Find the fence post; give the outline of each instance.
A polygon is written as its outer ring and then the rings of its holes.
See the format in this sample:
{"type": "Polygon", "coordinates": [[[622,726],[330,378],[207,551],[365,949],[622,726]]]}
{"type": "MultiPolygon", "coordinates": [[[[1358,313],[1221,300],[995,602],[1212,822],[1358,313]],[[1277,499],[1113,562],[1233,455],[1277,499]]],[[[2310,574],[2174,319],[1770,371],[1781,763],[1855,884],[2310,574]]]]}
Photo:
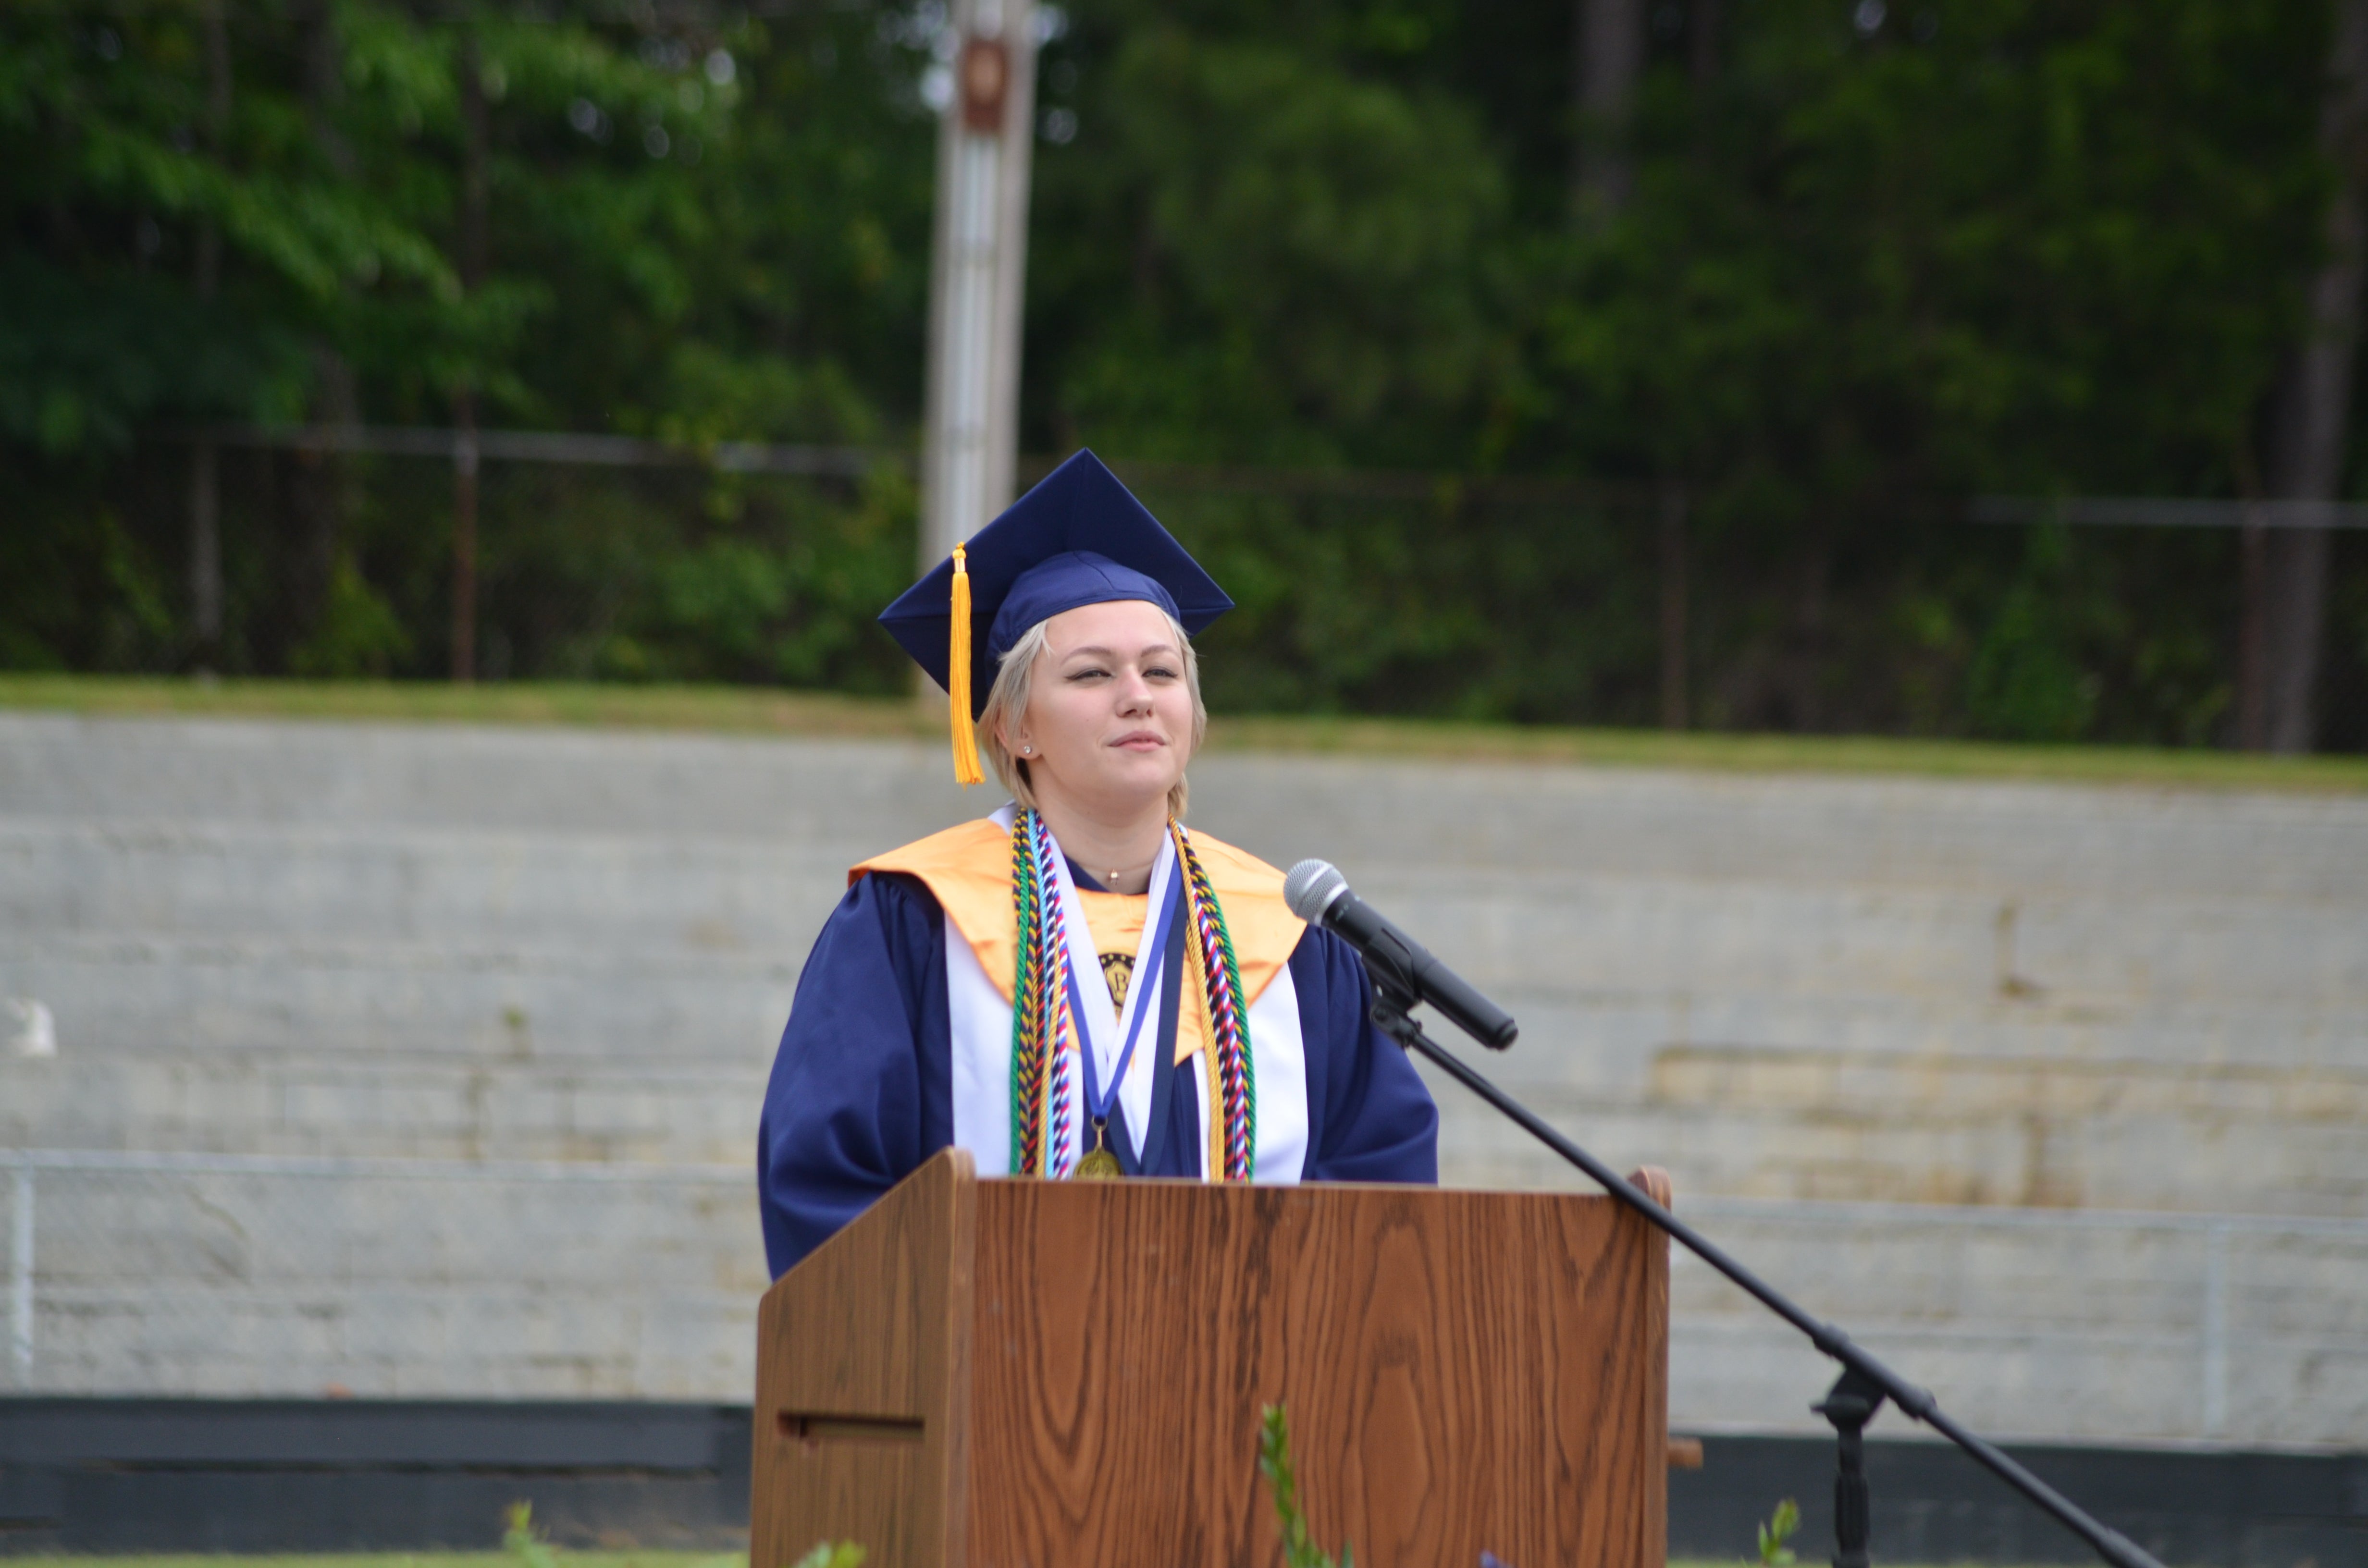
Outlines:
{"type": "Polygon", "coordinates": [[[2206,1233],[2205,1283],[2203,1344],[2203,1426],[2205,1437],[2217,1437],[2225,1432],[2227,1416],[2228,1369],[2228,1222],[2222,1221],[2213,1223],[2206,1233]]]}
{"type": "Polygon", "coordinates": [[[10,1263],[11,1307],[11,1345],[16,1383],[20,1388],[30,1388],[33,1353],[34,1169],[30,1156],[20,1153],[14,1165],[10,1263]]]}

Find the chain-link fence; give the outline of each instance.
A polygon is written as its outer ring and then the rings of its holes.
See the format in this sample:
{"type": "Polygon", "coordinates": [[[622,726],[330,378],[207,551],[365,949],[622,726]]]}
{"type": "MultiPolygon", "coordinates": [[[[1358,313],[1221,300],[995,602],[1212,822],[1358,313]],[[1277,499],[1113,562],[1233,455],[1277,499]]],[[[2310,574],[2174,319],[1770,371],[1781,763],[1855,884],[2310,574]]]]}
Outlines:
{"type": "MultiPolygon", "coordinates": [[[[1201,642],[1211,700],[1219,710],[1396,713],[1520,722],[2215,746],[2261,743],[2271,681],[2261,654],[2278,609],[2260,599],[2259,515],[2236,503],[1975,504],[1935,498],[1838,504],[1812,517],[1681,485],[1466,475],[1121,463],[1121,472],[1239,601],[1201,642]]],[[[674,445],[599,436],[349,426],[291,431],[229,430],[143,440],[108,477],[20,475],[25,526],[52,541],[0,587],[0,664],[276,676],[740,682],[892,694],[909,677],[871,619],[914,572],[918,498],[909,453],[845,449],[674,445]]],[[[2309,703],[2317,750],[2368,751],[2368,530],[2343,507],[2330,513],[2323,624],[2309,703]]]]}
{"type": "Polygon", "coordinates": [[[455,462],[456,432],[436,429],[334,427],[289,431],[236,428],[143,441],[97,487],[85,475],[20,474],[24,525],[54,537],[12,596],[0,587],[0,659],[94,670],[203,671],[233,676],[541,679],[757,683],[884,692],[903,689],[898,654],[868,622],[909,577],[915,504],[906,460],[894,452],[762,446],[692,447],[567,433],[490,432],[472,438],[466,463],[455,462]]]}
{"type": "MultiPolygon", "coordinates": [[[[742,1401],[752,1390],[755,1305],[767,1282],[749,1172],[724,1167],[481,1165],[47,1151],[0,1156],[13,1184],[10,1287],[13,1385],[41,1392],[663,1397],[742,1401]]],[[[1839,1321],[1979,1428],[2032,1437],[2356,1445],[2368,1438],[2368,1221],[1694,1199],[1680,1210],[1817,1312],[1839,1321]]],[[[1680,1252],[1673,1261],[1672,1422],[1684,1428],[1813,1428],[1807,1408],[1831,1370],[1799,1339],[1680,1252]]]]}

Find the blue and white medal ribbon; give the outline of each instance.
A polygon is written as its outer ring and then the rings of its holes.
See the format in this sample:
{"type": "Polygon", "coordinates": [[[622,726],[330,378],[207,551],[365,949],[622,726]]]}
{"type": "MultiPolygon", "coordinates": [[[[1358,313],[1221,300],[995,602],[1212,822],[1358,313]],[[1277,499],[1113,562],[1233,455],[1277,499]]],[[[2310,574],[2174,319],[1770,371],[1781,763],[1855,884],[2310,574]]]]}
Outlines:
{"type": "MultiPolygon", "coordinates": [[[[1076,1042],[1085,1077],[1085,1102],[1093,1132],[1093,1145],[1083,1153],[1072,1175],[1083,1178],[1111,1178],[1122,1175],[1122,1166],[1107,1142],[1107,1120],[1117,1103],[1147,1016],[1155,1006],[1165,1008],[1178,1005],[1163,982],[1157,959],[1165,952],[1183,903],[1182,868],[1170,851],[1160,858],[1170,870],[1159,903],[1148,915],[1129,988],[1123,1043],[1111,1068],[1107,1088],[1100,1084],[1095,1062],[1097,1052],[1090,1039],[1082,1038],[1076,1042]]],[[[1077,983],[1078,964],[1075,960],[1067,967],[1071,1014],[1083,1023],[1088,1015],[1077,983]]]]}

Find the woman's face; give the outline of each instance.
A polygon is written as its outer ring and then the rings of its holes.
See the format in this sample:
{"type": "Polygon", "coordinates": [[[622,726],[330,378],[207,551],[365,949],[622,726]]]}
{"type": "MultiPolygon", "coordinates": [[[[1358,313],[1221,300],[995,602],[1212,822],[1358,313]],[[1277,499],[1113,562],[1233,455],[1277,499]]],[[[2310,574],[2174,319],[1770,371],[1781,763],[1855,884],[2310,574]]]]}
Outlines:
{"type": "Polygon", "coordinates": [[[1005,745],[1030,764],[1030,780],[1040,799],[1116,819],[1163,808],[1167,790],[1183,777],[1192,742],[1192,714],[1181,649],[1165,614],[1145,601],[1121,601],[1081,607],[1053,617],[1046,624],[1047,643],[1032,672],[1030,701],[1017,733],[1006,726],[1005,745]]]}

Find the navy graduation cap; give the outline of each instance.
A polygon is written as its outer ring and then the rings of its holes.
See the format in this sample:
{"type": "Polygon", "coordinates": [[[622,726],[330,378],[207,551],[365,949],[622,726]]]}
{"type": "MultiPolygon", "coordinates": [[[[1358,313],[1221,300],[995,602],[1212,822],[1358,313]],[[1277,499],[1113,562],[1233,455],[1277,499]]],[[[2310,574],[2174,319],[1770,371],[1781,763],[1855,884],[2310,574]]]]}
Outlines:
{"type": "Polygon", "coordinates": [[[1090,450],[1080,449],[899,597],[878,619],[906,653],[951,695],[956,777],[963,785],[981,781],[973,728],[1002,656],[1036,623],[1066,610],[1098,603],[1141,600],[1161,607],[1193,636],[1234,606],[1223,590],[1090,450]],[[985,681],[973,681],[973,670],[990,672],[985,681]]]}

